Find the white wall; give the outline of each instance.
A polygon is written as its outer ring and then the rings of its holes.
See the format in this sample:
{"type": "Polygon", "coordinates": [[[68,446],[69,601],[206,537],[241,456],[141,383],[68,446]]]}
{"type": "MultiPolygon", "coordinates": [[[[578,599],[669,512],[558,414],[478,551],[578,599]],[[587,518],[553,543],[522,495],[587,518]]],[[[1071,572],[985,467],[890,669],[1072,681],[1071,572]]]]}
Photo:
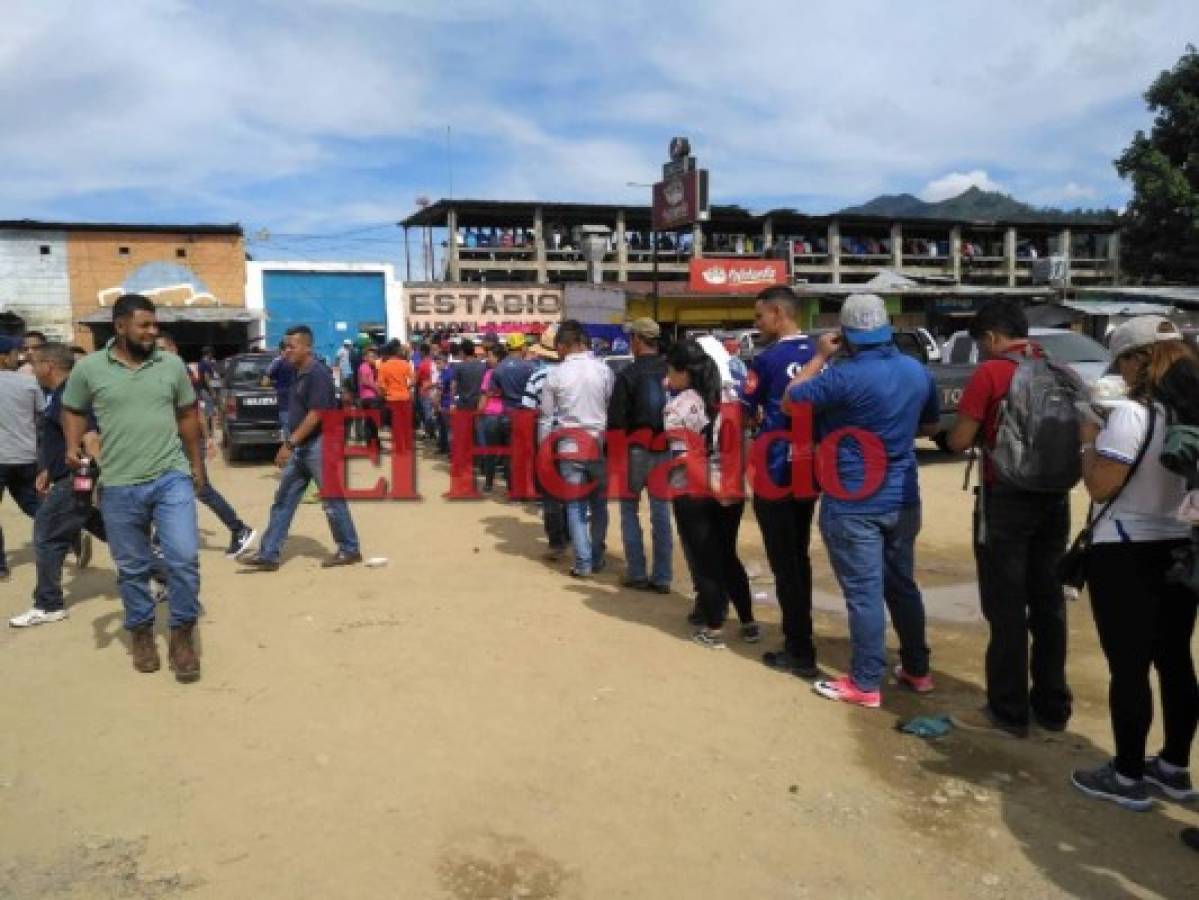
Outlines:
{"type": "Polygon", "coordinates": [[[72,313],[67,262],[67,233],[60,231],[0,230],[0,311],[11,312],[23,317],[28,328],[45,331],[51,339],[70,340],[72,313]],[[41,247],[49,247],[49,254],[42,254],[41,247]]]}

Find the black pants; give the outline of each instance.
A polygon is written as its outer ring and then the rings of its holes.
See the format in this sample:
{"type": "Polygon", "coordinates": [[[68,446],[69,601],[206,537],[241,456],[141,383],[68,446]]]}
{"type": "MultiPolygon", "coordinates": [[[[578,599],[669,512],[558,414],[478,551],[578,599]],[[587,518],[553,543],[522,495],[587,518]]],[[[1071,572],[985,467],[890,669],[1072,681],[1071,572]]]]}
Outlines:
{"type": "MultiPolygon", "coordinates": [[[[509,441],[508,419],[503,415],[480,415],[477,420],[477,441],[479,446],[491,448],[506,447],[509,441]]],[[[494,483],[496,472],[502,468],[510,487],[510,468],[504,458],[498,455],[487,454],[480,457],[480,465],[486,488],[491,489],[494,483]]]]}
{"type": "Polygon", "coordinates": [[[680,495],[672,503],[680,539],[688,549],[687,558],[694,567],[691,573],[698,595],[698,605],[708,628],[717,629],[723,625],[731,600],[742,623],[754,622],[748,577],[736,551],[737,536],[744,510],[744,501],[726,506],[711,498],[695,498],[680,495]]]}
{"type": "Polygon", "coordinates": [[[809,553],[813,512],[817,501],[793,499],[765,500],[754,496],[753,507],[762,535],[769,564],[775,580],[777,597],[781,611],[785,651],[801,660],[814,662],[816,654],[813,639],[812,610],[812,571],[809,553]]]}
{"type": "Polygon", "coordinates": [[[1199,691],[1191,654],[1191,641],[1196,618],[1197,597],[1185,587],[1165,583],[1164,575],[1171,565],[1170,551],[1189,542],[1183,541],[1095,544],[1088,559],[1087,574],[1094,617],[1110,673],[1109,704],[1116,747],[1116,769],[1128,778],[1142,777],[1147,735],[1153,718],[1153,699],[1149,677],[1150,665],[1158,671],[1165,741],[1159,756],[1175,766],[1187,767],[1199,712],[1199,691]]]}
{"type": "MultiPolygon", "coordinates": [[[[379,438],[379,427],[371,418],[364,418],[357,421],[361,430],[360,433],[368,444],[377,443],[379,438]]],[[[363,398],[359,401],[361,409],[365,412],[372,410],[379,410],[382,402],[377,398],[363,398]]],[[[380,424],[382,421],[382,414],[380,414],[380,424]]]]}
{"type": "Polygon", "coordinates": [[[90,503],[82,506],[76,501],[70,475],[61,478],[52,485],[34,518],[34,539],[37,579],[33,597],[35,607],[44,611],[51,612],[63,609],[62,574],[64,560],[79,538],[81,529],[86,529],[101,540],[107,540],[103,522],[97,507],[90,503]]]}
{"type": "MultiPolygon", "coordinates": [[[[37,466],[35,462],[26,464],[0,464],[0,501],[7,489],[20,509],[29,517],[34,517],[39,505],[36,489],[37,466]]],[[[0,568],[7,568],[3,529],[0,527],[0,568]]]]}
{"type": "Polygon", "coordinates": [[[1064,724],[1072,713],[1072,696],[1066,681],[1067,623],[1064,595],[1056,570],[1065,549],[1070,528],[1068,494],[1045,494],[989,488],[981,501],[985,509],[985,523],[981,522],[977,503],[974,514],[974,546],[982,611],[990,626],[990,637],[986,653],[986,686],[989,709],[1003,722],[1019,726],[1027,725],[1031,714],[1045,723],[1064,724]]]}

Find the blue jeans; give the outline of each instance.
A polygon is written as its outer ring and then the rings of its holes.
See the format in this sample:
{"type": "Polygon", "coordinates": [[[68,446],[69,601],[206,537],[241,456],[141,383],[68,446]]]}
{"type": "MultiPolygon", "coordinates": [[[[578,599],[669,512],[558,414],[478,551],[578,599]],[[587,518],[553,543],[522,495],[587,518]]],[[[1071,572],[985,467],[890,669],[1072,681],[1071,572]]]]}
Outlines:
{"type": "MultiPolygon", "coordinates": [[[[670,453],[654,453],[638,446],[631,446],[629,450],[628,469],[628,483],[632,499],[620,500],[621,535],[626,561],[626,577],[630,580],[646,579],[646,561],[642,529],[638,513],[640,497],[646,486],[649,472],[659,463],[670,460],[670,453]]],[[[652,570],[648,579],[654,584],[669,586],[672,579],[672,543],[671,504],[669,500],[656,498],[650,495],[649,499],[652,543],[652,570]]]]}
{"type": "Polygon", "coordinates": [[[155,607],[149,588],[150,577],[157,564],[151,548],[150,534],[153,527],[163,554],[166,576],[170,627],[174,628],[194,622],[201,612],[199,598],[198,527],[193,483],[190,475],[177,471],[169,471],[152,481],[134,485],[101,487],[100,505],[111,554],[117,566],[119,589],[125,612],[125,627],[130,630],[154,623],[155,607]]]}
{"type": "MultiPolygon", "coordinates": [[[[268,525],[260,546],[259,556],[267,560],[278,562],[294,514],[310,482],[315,481],[319,489],[322,485],[322,438],[318,436],[301,446],[297,446],[283,469],[280,482],[270,512],[268,525]]],[[[338,550],[347,553],[359,553],[359,540],[345,499],[322,499],[322,505],[338,550]]]]}
{"type": "Polygon", "coordinates": [[[567,484],[578,485],[591,481],[594,487],[585,498],[565,502],[566,519],[575,557],[574,570],[581,574],[589,574],[603,566],[606,547],[606,537],[609,519],[604,486],[604,464],[602,460],[592,462],[562,461],[562,475],[567,484]]]}
{"type": "Polygon", "coordinates": [[[915,504],[890,513],[850,515],[831,513],[821,504],[819,523],[831,564],[847,604],[852,655],[851,676],[856,686],[863,691],[879,691],[885,667],[885,604],[900,642],[900,658],[905,670],[915,676],[927,675],[929,668],[929,651],[925,638],[925,616],[921,592],[914,580],[914,543],[921,526],[921,507],[915,504]]]}
{"type": "Polygon", "coordinates": [[[246,527],[244,523],[226,500],[211,484],[206,481],[205,486],[197,494],[195,498],[211,510],[231,533],[236,534],[241,530],[246,527]]]}

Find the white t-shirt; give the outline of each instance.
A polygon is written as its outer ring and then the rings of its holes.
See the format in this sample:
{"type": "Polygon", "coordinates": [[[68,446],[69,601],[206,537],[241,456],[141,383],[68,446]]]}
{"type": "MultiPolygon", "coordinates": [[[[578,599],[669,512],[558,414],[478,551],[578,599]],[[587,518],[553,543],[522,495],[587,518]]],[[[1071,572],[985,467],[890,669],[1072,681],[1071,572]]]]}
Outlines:
{"type": "MultiPolygon", "coordinates": [[[[1165,410],[1158,404],[1151,443],[1138,468],[1115,502],[1093,529],[1093,540],[1097,543],[1186,539],[1190,534],[1190,527],[1174,517],[1187,491],[1185,479],[1162,466],[1159,459],[1168,425],[1165,410]]],[[[1146,435],[1149,422],[1149,410],[1140,403],[1130,401],[1119,404],[1111,413],[1096,439],[1096,454],[1131,466],[1146,435]]],[[[1096,513],[1104,505],[1096,504],[1096,513]]]]}

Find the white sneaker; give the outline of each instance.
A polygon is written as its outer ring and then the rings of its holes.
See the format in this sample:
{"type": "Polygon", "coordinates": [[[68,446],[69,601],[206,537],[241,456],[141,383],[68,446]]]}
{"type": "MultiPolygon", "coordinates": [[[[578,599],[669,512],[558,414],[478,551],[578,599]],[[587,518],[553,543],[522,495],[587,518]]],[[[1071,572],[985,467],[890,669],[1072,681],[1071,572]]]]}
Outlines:
{"type": "Polygon", "coordinates": [[[16,628],[23,628],[60,621],[68,617],[68,613],[65,609],[56,611],[45,611],[35,607],[19,615],[9,619],[9,626],[16,628]]]}

